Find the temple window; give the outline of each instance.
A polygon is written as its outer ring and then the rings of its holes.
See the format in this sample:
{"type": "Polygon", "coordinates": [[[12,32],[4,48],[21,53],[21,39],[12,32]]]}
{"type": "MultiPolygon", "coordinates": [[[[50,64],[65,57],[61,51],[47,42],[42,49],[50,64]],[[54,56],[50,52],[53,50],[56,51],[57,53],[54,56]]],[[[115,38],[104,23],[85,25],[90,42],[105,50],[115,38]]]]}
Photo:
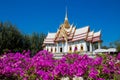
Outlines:
{"type": "Polygon", "coordinates": [[[72,51],[72,47],[70,45],[69,49],[70,53],[72,51]]]}
{"type": "Polygon", "coordinates": [[[56,49],[55,47],[55,51],[56,53],[56,49]]]}
{"type": "Polygon", "coordinates": [[[81,45],[81,49],[83,52],[83,45],[81,45]]]}
{"type": "Polygon", "coordinates": [[[53,52],[53,49],[51,47],[51,52],[53,52]]]}
{"type": "Polygon", "coordinates": [[[77,51],[78,50],[77,45],[76,45],[74,49],[74,51],[77,51]]]}
{"type": "Polygon", "coordinates": [[[91,46],[87,45],[87,51],[90,51],[90,47],[91,46]]]}

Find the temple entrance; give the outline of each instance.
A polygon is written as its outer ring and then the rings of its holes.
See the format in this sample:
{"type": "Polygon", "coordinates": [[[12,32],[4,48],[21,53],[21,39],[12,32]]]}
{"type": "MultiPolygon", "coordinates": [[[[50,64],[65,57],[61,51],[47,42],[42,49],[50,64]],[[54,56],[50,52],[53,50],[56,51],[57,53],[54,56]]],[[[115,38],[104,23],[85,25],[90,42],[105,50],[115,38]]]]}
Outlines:
{"type": "Polygon", "coordinates": [[[70,45],[69,50],[70,51],[72,51],[72,47],[70,45]]]}
{"type": "Polygon", "coordinates": [[[62,48],[61,46],[60,51],[62,54],[62,48]]]}
{"type": "Polygon", "coordinates": [[[70,45],[69,49],[69,53],[73,52],[72,51],[72,47],[70,45]]]}
{"type": "Polygon", "coordinates": [[[90,47],[88,46],[87,45],[87,50],[90,51],[90,47]]]}

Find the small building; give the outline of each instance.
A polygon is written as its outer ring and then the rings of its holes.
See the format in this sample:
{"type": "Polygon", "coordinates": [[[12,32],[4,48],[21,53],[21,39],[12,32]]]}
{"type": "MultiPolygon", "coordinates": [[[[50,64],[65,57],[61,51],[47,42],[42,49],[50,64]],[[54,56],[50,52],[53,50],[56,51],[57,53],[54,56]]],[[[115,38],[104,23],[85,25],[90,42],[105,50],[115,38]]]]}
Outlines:
{"type": "Polygon", "coordinates": [[[116,48],[110,48],[106,49],[97,49],[93,51],[93,54],[104,53],[113,53],[117,52],[116,48]]]}
{"type": "Polygon", "coordinates": [[[72,24],[70,24],[67,16],[67,10],[66,12],[65,19],[63,23],[63,24],[60,25],[59,28],[56,33],[48,33],[47,37],[44,40],[44,44],[43,42],[44,48],[44,49],[50,52],[55,53],[66,53],[81,52],[91,52],[96,49],[100,49],[101,47],[101,41],[102,43],[101,36],[101,31],[96,32],[92,31],[90,31],[90,26],[87,26],[80,28],[77,29],[76,26],[75,26],[72,24]]]}

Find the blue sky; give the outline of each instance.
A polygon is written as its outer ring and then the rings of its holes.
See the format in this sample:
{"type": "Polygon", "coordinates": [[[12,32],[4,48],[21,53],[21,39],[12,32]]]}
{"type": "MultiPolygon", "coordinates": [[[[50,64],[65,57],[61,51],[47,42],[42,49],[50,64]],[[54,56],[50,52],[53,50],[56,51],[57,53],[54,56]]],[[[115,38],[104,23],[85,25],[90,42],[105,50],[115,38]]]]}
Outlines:
{"type": "Polygon", "coordinates": [[[120,0],[1,0],[0,3],[0,21],[5,22],[5,21],[9,21],[17,26],[18,29],[23,33],[27,34],[31,34],[34,32],[42,33],[41,32],[48,34],[46,33],[51,32],[56,32],[60,24],[63,23],[65,15],[65,9],[67,5],[68,13],[68,17],[69,21],[72,25],[73,22],[77,27],[78,28],[83,27],[89,25],[91,30],[92,30],[96,31],[101,30],[102,32],[103,45],[108,45],[109,43],[118,39],[120,39],[120,0]]]}

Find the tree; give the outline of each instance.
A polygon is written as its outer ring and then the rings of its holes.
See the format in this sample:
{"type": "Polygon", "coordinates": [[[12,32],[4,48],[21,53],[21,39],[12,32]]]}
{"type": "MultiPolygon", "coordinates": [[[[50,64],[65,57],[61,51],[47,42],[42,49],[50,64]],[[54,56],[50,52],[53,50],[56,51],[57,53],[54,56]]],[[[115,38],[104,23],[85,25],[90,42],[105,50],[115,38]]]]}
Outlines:
{"type": "Polygon", "coordinates": [[[117,40],[113,42],[110,43],[110,47],[115,47],[119,53],[120,51],[120,39],[118,40],[117,40]]]}
{"type": "Polygon", "coordinates": [[[115,45],[118,52],[120,52],[120,40],[118,40],[114,42],[114,46],[115,45]]]}
{"type": "Polygon", "coordinates": [[[23,36],[20,31],[15,27],[17,26],[10,24],[12,23],[6,22],[3,24],[1,22],[0,29],[0,50],[1,48],[0,52],[2,53],[4,50],[5,49],[10,50],[14,50],[21,49],[23,46],[22,47],[23,43],[23,36]]]}
{"type": "Polygon", "coordinates": [[[28,35],[24,35],[23,42],[24,46],[23,44],[23,49],[30,49],[31,44],[30,40],[30,36],[28,35]]]}
{"type": "Polygon", "coordinates": [[[35,33],[34,32],[31,36],[30,43],[31,41],[31,49],[30,47],[32,54],[31,52],[32,56],[40,50],[44,49],[42,47],[42,46],[44,39],[46,36],[44,33],[39,33],[41,34],[35,33]]]}
{"type": "Polygon", "coordinates": [[[2,40],[2,34],[3,24],[4,23],[0,22],[0,50],[1,52],[2,40]]]}
{"type": "Polygon", "coordinates": [[[34,33],[31,35],[27,35],[23,34],[17,29],[15,25],[13,25],[9,22],[5,22],[5,23],[0,22],[0,54],[4,52],[4,51],[8,51],[9,50],[14,52],[18,51],[29,50],[29,48],[32,52],[32,56],[33,55],[40,50],[42,50],[42,46],[44,39],[46,36],[44,33],[39,33],[41,34],[35,33],[34,33]]]}
{"type": "Polygon", "coordinates": [[[102,49],[108,49],[108,47],[106,46],[102,46],[102,49]]]}

